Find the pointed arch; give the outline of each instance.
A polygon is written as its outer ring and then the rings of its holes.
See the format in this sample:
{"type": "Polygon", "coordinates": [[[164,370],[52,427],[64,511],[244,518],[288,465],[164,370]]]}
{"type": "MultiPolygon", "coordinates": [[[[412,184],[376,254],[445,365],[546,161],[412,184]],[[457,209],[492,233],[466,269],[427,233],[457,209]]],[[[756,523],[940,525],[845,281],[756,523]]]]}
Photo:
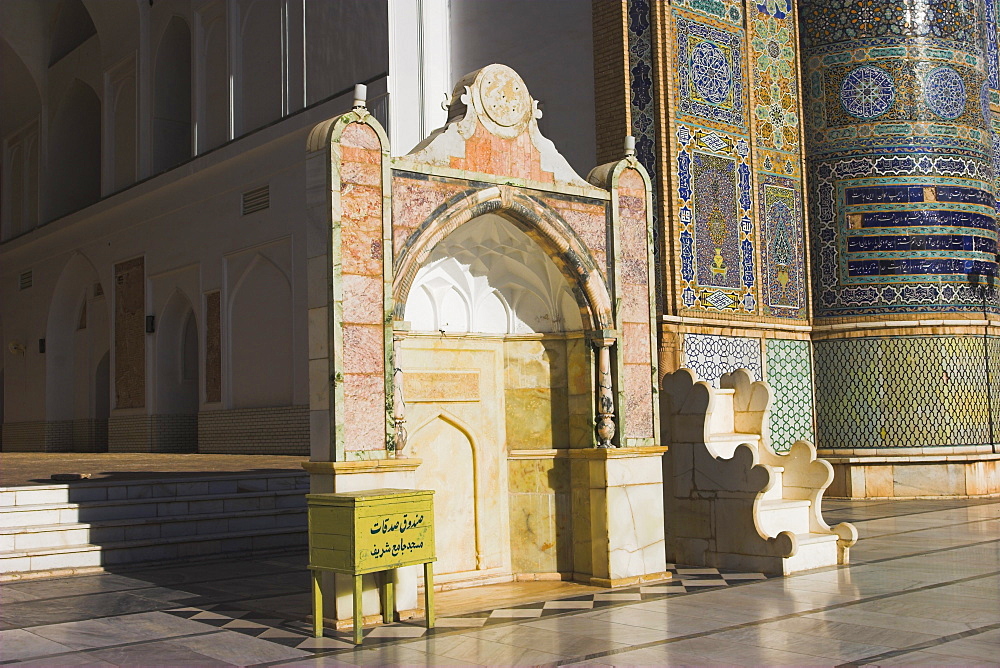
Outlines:
{"type": "Polygon", "coordinates": [[[282,95],[281,40],[282,22],[280,4],[269,0],[244,0],[240,5],[242,16],[240,35],[241,49],[239,86],[241,91],[240,102],[241,120],[240,133],[244,134],[279,119],[283,112],[282,95]]]}
{"type": "Polygon", "coordinates": [[[596,261],[577,234],[555,210],[515,189],[507,186],[494,186],[480,191],[461,200],[417,229],[404,243],[394,268],[393,296],[396,310],[396,318],[402,319],[407,297],[417,274],[437,244],[464,224],[484,214],[493,213],[501,216],[512,223],[539,245],[554,262],[572,287],[585,326],[595,330],[611,328],[613,321],[610,294],[596,261]]]}
{"type": "Polygon", "coordinates": [[[191,300],[179,287],[171,294],[158,318],[155,340],[156,385],[155,410],[157,414],[196,414],[199,408],[198,359],[198,337],[197,316],[191,300]],[[193,350],[190,338],[192,331],[194,335],[193,350]],[[193,376],[190,372],[192,365],[195,372],[193,376]]]}
{"type": "Polygon", "coordinates": [[[436,490],[435,508],[439,517],[448,517],[448,527],[439,524],[438,544],[452,546],[448,554],[441,556],[438,567],[442,573],[479,570],[484,541],[482,516],[484,512],[482,493],[484,486],[480,478],[481,448],[472,428],[462,420],[445,409],[439,409],[418,424],[412,432],[411,442],[415,452],[423,461],[417,472],[417,485],[436,490]],[[422,448],[420,434],[436,426],[441,428],[425,441],[422,448]],[[468,443],[467,453],[454,446],[460,444],[468,443]],[[467,545],[470,532],[474,540],[473,545],[467,545]],[[458,439],[449,438],[448,431],[457,434],[458,439]],[[465,550],[457,551],[456,546],[466,546],[465,550]],[[442,486],[441,482],[447,480],[447,484],[442,486]]]}
{"type": "Polygon", "coordinates": [[[97,201],[101,195],[101,101],[92,88],[77,78],[70,86],[60,102],[53,118],[49,137],[48,164],[50,177],[45,200],[49,204],[48,220],[58,218],[97,201]]]}
{"type": "Polygon", "coordinates": [[[80,0],[60,0],[54,19],[51,40],[49,46],[49,63],[50,67],[95,35],[97,31],[89,12],[80,0]]]}
{"type": "Polygon", "coordinates": [[[45,365],[46,373],[46,420],[52,421],[92,418],[96,399],[93,395],[94,385],[92,379],[101,356],[110,349],[107,322],[98,322],[99,318],[107,313],[88,313],[88,322],[99,326],[78,330],[81,304],[91,297],[91,288],[99,280],[97,270],[88,258],[78,251],[69,258],[60,275],[50,301],[45,333],[46,345],[45,365]]]}
{"type": "Polygon", "coordinates": [[[172,16],[161,37],[156,53],[154,77],[153,134],[153,170],[159,172],[168,169],[190,158],[192,154],[192,80],[191,31],[186,21],[178,16],[172,16]]]}
{"type": "Polygon", "coordinates": [[[292,316],[292,297],[291,284],[286,274],[271,260],[259,252],[249,264],[235,285],[229,303],[229,361],[230,395],[233,408],[291,406],[293,397],[292,316]]]}

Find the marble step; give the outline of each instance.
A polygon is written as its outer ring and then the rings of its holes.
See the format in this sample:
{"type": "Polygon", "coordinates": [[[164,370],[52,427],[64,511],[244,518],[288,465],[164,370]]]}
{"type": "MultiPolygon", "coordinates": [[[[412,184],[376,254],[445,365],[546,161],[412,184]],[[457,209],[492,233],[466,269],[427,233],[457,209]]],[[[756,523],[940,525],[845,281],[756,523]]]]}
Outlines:
{"type": "Polygon", "coordinates": [[[88,502],[22,505],[13,506],[0,510],[0,527],[20,527],[69,523],[87,523],[114,520],[174,517],[191,514],[266,510],[274,508],[306,507],[305,490],[294,489],[219,494],[155,497],[137,499],[88,502]]]}
{"type": "Polygon", "coordinates": [[[182,536],[152,540],[114,542],[102,545],[85,544],[53,549],[11,551],[0,553],[0,581],[14,579],[21,573],[45,571],[60,571],[139,563],[149,563],[222,554],[241,555],[290,548],[305,548],[307,544],[307,532],[305,526],[295,526],[253,531],[231,532],[193,536],[182,536]]]}
{"type": "Polygon", "coordinates": [[[707,445],[710,451],[716,456],[725,459],[731,459],[737,446],[743,443],[748,443],[755,448],[759,448],[760,435],[756,434],[732,432],[732,431],[717,433],[713,432],[707,445]]]}
{"type": "Polygon", "coordinates": [[[765,492],[761,498],[764,501],[768,501],[783,500],[783,479],[784,467],[773,466],[771,467],[775,479],[775,483],[769,490],[765,492]]]}
{"type": "Polygon", "coordinates": [[[795,534],[810,534],[810,510],[811,502],[807,500],[774,499],[760,501],[757,505],[758,528],[766,535],[773,538],[783,531],[789,531],[795,534]]]}
{"type": "Polygon", "coordinates": [[[6,551],[51,549],[90,544],[104,544],[118,542],[245,531],[260,531],[278,528],[306,527],[306,509],[302,507],[232,513],[209,513],[171,517],[112,520],[96,523],[64,523],[58,524],[0,528],[0,554],[6,551]]]}
{"type": "Polygon", "coordinates": [[[796,534],[797,548],[796,553],[792,556],[784,559],[783,569],[785,574],[811,569],[838,565],[838,547],[837,542],[838,538],[836,534],[823,534],[804,532],[796,534]]]}
{"type": "Polygon", "coordinates": [[[710,416],[709,427],[711,433],[727,433],[735,431],[734,412],[734,400],[735,390],[731,389],[716,389],[714,393],[712,408],[712,412],[710,416]]]}
{"type": "Polygon", "coordinates": [[[147,479],[120,481],[83,481],[78,483],[8,487],[0,487],[0,510],[17,506],[130,500],[145,498],[162,498],[184,496],[201,496],[296,489],[306,491],[309,485],[308,473],[287,472],[260,474],[239,473],[214,475],[209,478],[202,476],[172,478],[168,481],[147,479]]]}

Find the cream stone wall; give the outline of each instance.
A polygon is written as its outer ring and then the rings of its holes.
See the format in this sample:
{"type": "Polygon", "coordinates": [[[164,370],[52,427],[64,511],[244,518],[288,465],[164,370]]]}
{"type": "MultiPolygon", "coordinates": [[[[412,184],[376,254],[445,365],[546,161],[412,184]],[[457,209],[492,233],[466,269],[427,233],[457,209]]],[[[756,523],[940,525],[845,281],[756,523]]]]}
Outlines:
{"type": "Polygon", "coordinates": [[[561,337],[538,337],[522,339],[508,339],[504,341],[505,367],[505,425],[507,447],[511,450],[569,448],[569,426],[566,345],[561,337]]]}
{"type": "Polygon", "coordinates": [[[566,450],[522,450],[511,451],[508,459],[510,514],[510,538],[512,566],[516,579],[545,579],[571,576],[573,571],[573,544],[570,465],[566,450]]]}
{"type": "Polygon", "coordinates": [[[502,336],[472,335],[409,334],[402,343],[399,363],[403,371],[409,437],[407,447],[396,455],[423,460],[415,473],[415,487],[435,490],[435,515],[443,520],[436,525],[437,561],[434,579],[443,584],[459,581],[483,581],[510,579],[511,567],[507,492],[508,486],[505,439],[504,347],[502,336]]]}

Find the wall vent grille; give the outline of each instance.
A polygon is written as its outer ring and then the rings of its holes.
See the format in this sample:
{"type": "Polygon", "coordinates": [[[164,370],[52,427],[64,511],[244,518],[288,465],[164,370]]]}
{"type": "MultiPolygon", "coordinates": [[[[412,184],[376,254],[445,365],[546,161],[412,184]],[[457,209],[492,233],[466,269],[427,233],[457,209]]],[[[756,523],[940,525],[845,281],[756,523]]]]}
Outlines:
{"type": "Polygon", "coordinates": [[[19,289],[23,291],[32,287],[33,283],[33,277],[32,270],[28,270],[21,273],[19,277],[19,289]]]}
{"type": "Polygon", "coordinates": [[[269,208],[269,186],[264,186],[244,192],[242,196],[242,214],[246,215],[269,208]]]}

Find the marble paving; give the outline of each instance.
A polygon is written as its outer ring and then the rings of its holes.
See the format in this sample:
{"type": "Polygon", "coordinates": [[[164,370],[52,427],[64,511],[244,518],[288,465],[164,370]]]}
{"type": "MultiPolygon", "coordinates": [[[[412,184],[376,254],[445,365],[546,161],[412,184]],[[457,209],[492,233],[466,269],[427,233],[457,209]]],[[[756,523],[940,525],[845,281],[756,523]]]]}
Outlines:
{"type": "Polygon", "coordinates": [[[442,594],[437,627],[427,632],[417,620],[366,629],[363,648],[352,647],[346,633],[328,631],[327,638],[313,639],[308,633],[309,595],[303,555],[175,566],[90,576],[9,583],[0,586],[0,665],[186,666],[273,665],[355,666],[427,665],[996,665],[1000,648],[1000,499],[949,501],[827,501],[824,515],[829,522],[852,521],[863,538],[852,551],[852,565],[813,570],[782,578],[671,565],[673,580],[624,589],[576,592],[550,589],[548,600],[503,598],[501,607],[450,611],[442,594]]]}

